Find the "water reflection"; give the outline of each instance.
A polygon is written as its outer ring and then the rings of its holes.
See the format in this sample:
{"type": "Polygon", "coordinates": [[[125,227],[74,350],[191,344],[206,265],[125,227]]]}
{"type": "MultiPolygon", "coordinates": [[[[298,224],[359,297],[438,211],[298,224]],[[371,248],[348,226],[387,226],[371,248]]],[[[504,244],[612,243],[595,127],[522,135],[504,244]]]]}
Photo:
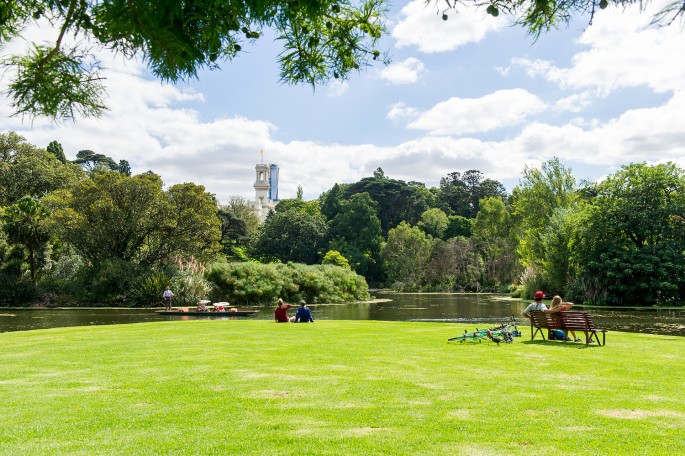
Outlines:
{"type": "MultiPolygon", "coordinates": [[[[517,316],[520,324],[528,324],[521,314],[528,302],[492,294],[402,294],[377,292],[377,302],[336,305],[310,305],[315,320],[374,320],[397,321],[430,321],[464,323],[498,323],[513,315],[517,316]]],[[[260,306],[257,316],[239,317],[221,315],[193,316],[161,316],[148,309],[75,309],[29,310],[0,309],[0,332],[40,329],[69,326],[116,324],[186,319],[230,318],[271,320],[273,316],[273,306],[260,306]]],[[[578,310],[590,310],[593,314],[596,325],[611,330],[665,334],[685,336],[685,309],[643,310],[632,311],[621,309],[608,310],[599,308],[587,309],[577,306],[578,310]]]]}

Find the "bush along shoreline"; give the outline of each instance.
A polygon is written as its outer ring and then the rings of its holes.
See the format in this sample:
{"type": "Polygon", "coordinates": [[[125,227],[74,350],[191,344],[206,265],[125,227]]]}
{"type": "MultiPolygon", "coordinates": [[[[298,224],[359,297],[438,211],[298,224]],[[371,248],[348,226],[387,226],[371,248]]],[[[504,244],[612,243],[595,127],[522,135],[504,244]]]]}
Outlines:
{"type": "Polygon", "coordinates": [[[347,268],[333,265],[306,265],[297,263],[277,264],[248,263],[222,263],[211,266],[205,277],[214,286],[209,296],[212,301],[227,301],[236,305],[273,303],[280,297],[289,302],[297,302],[302,299],[310,303],[337,303],[369,300],[370,296],[368,286],[364,277],[347,268]]]}

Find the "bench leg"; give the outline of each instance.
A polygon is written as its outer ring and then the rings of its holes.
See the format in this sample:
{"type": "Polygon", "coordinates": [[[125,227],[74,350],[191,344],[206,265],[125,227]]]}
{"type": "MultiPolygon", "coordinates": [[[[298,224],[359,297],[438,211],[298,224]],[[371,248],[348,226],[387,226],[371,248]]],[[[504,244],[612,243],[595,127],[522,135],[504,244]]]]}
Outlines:
{"type": "Polygon", "coordinates": [[[531,329],[531,341],[534,340],[535,337],[539,332],[543,340],[546,340],[545,337],[544,333],[541,328],[532,329],[534,328],[532,326],[531,329]]]}
{"type": "Polygon", "coordinates": [[[602,331],[603,338],[601,343],[600,344],[599,338],[597,333],[593,331],[593,333],[598,344],[604,346],[605,344],[605,338],[606,332],[602,331]]]}

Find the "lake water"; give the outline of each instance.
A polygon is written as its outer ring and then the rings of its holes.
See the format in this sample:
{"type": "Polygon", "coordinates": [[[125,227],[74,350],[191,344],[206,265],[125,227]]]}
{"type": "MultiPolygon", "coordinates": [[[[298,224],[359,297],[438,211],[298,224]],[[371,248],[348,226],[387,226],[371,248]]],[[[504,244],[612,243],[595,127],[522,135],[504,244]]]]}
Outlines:
{"type": "MultiPolygon", "coordinates": [[[[487,323],[497,324],[515,314],[520,325],[528,325],[528,320],[520,316],[528,302],[494,294],[406,294],[378,292],[373,295],[378,298],[376,302],[335,305],[310,305],[315,319],[407,321],[425,321],[468,324],[487,323]]],[[[0,332],[53,328],[57,327],[114,324],[205,318],[231,318],[227,316],[159,316],[151,309],[113,309],[109,308],[22,310],[3,308],[0,312],[0,332]]],[[[638,310],[593,308],[577,306],[573,309],[592,311],[596,326],[612,330],[685,336],[685,308],[671,309],[642,309],[638,310]]],[[[260,311],[256,316],[232,318],[253,318],[269,320],[273,318],[273,306],[253,306],[260,311]]]]}

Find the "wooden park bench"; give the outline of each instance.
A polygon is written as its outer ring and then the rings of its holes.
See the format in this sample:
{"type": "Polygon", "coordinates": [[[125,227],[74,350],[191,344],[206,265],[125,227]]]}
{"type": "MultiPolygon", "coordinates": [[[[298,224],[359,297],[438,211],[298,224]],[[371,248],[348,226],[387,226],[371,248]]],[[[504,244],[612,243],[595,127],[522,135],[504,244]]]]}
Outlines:
{"type": "Polygon", "coordinates": [[[550,333],[552,329],[560,329],[566,332],[571,330],[584,332],[585,336],[585,342],[587,346],[592,341],[593,337],[599,345],[605,345],[605,338],[606,330],[595,327],[592,321],[592,317],[587,312],[581,311],[563,311],[554,313],[550,313],[542,311],[531,311],[531,339],[532,341],[539,332],[545,341],[545,329],[547,333],[547,339],[550,339],[550,333]],[[602,334],[602,341],[599,340],[598,333],[602,334]]]}

